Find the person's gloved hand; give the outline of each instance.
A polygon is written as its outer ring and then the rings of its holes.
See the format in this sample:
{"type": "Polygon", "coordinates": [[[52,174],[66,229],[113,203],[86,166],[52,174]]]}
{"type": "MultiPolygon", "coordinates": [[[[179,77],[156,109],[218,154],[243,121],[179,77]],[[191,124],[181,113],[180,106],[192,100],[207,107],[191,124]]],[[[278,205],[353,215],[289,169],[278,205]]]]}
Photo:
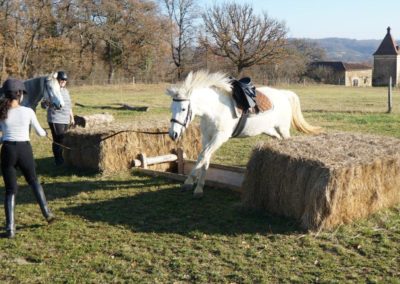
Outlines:
{"type": "Polygon", "coordinates": [[[41,103],[41,107],[44,109],[48,108],[50,104],[49,103],[47,100],[42,100],[41,103]]]}

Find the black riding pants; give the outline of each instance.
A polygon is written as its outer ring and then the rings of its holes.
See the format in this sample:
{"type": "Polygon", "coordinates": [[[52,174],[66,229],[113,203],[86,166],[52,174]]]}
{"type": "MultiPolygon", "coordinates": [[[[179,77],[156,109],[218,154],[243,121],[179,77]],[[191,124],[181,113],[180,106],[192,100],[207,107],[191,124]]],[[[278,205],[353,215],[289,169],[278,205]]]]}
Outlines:
{"type": "Polygon", "coordinates": [[[49,126],[52,134],[53,140],[55,143],[52,144],[52,148],[56,164],[62,164],[64,161],[62,152],[63,150],[61,145],[63,144],[66,131],[70,128],[68,124],[50,123],[49,121],[49,126]]]}
{"type": "Polygon", "coordinates": [[[3,175],[3,179],[5,184],[6,194],[16,194],[18,189],[17,180],[16,169],[19,168],[24,176],[26,181],[30,186],[37,182],[37,179],[33,154],[31,145],[29,141],[19,142],[14,142],[4,141],[1,151],[1,167],[3,175]]]}

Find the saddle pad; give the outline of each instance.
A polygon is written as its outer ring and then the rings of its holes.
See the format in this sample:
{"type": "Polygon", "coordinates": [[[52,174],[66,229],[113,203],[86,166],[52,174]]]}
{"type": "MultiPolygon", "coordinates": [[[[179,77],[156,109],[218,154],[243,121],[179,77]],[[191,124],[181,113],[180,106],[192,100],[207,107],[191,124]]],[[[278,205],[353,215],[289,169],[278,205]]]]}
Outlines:
{"type": "Polygon", "coordinates": [[[257,90],[256,91],[256,96],[255,98],[256,104],[260,112],[263,112],[272,109],[273,106],[272,103],[268,97],[261,92],[257,90]]]}

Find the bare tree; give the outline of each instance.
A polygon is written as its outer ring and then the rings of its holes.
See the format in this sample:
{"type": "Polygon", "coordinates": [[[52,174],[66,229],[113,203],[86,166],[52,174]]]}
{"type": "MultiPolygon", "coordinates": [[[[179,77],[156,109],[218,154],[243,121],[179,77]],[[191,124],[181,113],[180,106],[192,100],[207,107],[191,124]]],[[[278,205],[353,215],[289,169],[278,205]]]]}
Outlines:
{"type": "Polygon", "coordinates": [[[207,46],[210,51],[216,55],[227,58],[236,66],[238,74],[245,68],[268,61],[280,58],[284,52],[285,41],[287,32],[285,24],[271,18],[264,12],[261,17],[254,13],[253,8],[248,4],[225,3],[219,6],[215,5],[204,12],[202,16],[205,24],[207,33],[210,37],[207,40],[203,39],[202,43],[207,46]]]}
{"type": "Polygon", "coordinates": [[[177,76],[180,80],[186,64],[188,60],[188,49],[190,48],[190,44],[193,40],[195,38],[194,27],[193,23],[198,16],[196,12],[197,7],[194,0],[162,0],[166,8],[170,22],[170,43],[173,61],[177,69],[177,76]]]}

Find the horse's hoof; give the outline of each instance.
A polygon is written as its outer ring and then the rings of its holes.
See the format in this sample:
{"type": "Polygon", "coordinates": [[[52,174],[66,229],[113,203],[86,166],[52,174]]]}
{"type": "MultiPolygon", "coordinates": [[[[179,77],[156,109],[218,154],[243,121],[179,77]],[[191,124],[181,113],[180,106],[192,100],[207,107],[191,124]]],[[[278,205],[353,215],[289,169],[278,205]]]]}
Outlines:
{"type": "Polygon", "coordinates": [[[195,193],[197,192],[194,192],[193,197],[195,199],[201,199],[203,196],[203,192],[199,193],[201,192],[195,193]]]}
{"type": "Polygon", "coordinates": [[[192,190],[193,186],[193,184],[184,184],[181,186],[181,190],[184,191],[188,191],[192,190]]]}

